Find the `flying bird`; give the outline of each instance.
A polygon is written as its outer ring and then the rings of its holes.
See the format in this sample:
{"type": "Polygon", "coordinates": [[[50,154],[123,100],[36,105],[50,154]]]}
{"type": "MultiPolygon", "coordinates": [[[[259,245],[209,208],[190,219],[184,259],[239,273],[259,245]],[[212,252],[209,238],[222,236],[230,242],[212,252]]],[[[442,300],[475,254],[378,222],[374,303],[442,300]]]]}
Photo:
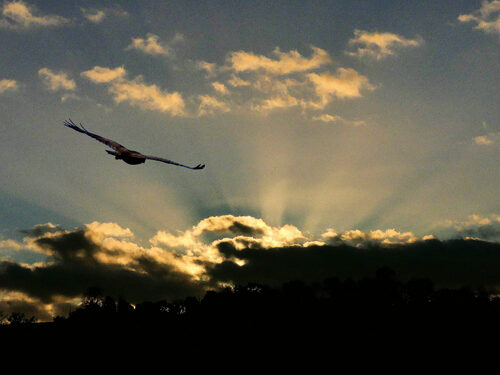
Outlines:
{"type": "Polygon", "coordinates": [[[114,141],[90,132],[85,129],[81,123],[79,128],[71,119],[64,121],[63,124],[68,127],[79,132],[87,135],[103,143],[115,151],[107,150],[105,151],[109,154],[115,156],[115,159],[123,161],[128,164],[135,165],[145,163],[146,159],[154,160],[190,169],[197,170],[202,169],[206,166],[203,164],[199,164],[194,167],[192,167],[169,160],[164,158],[142,154],[136,151],[130,150],[122,145],[114,141]]]}

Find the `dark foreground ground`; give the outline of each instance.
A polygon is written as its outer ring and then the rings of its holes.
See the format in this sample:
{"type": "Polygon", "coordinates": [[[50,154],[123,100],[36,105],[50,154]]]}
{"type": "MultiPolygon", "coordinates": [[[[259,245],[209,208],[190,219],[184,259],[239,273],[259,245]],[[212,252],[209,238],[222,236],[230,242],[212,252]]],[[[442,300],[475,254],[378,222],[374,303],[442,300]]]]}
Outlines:
{"type": "Polygon", "coordinates": [[[189,297],[182,301],[170,302],[164,301],[139,303],[134,307],[126,301],[101,295],[97,289],[90,290],[80,307],[67,317],[58,317],[48,323],[33,323],[22,317],[14,323],[0,325],[0,340],[7,341],[12,338],[31,343],[37,342],[80,343],[92,348],[118,342],[139,345],[157,342],[164,348],[208,348],[224,351],[253,348],[257,353],[265,348],[279,348],[288,347],[314,349],[322,352],[339,348],[357,350],[403,351],[412,348],[422,351],[485,346],[496,347],[500,341],[500,298],[481,288],[436,289],[430,280],[416,279],[404,283],[397,280],[390,269],[381,269],[374,278],[356,281],[331,278],[312,286],[300,281],[289,282],[278,288],[255,284],[209,292],[201,299],[189,297]]]}

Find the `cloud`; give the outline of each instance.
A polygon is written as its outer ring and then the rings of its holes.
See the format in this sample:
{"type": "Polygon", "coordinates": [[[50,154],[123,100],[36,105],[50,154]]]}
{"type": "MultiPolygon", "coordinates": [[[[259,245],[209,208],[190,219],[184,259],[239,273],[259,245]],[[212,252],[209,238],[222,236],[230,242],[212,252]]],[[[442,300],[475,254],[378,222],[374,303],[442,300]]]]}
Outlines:
{"type": "Polygon", "coordinates": [[[67,74],[62,72],[56,73],[47,68],[41,68],[38,72],[38,74],[42,80],[48,90],[52,91],[67,90],[76,90],[76,82],[72,79],[68,78],[67,74]]]}
{"type": "Polygon", "coordinates": [[[316,116],[312,118],[313,120],[317,121],[328,122],[337,122],[341,120],[341,117],[336,115],[325,114],[321,114],[323,115],[316,116]]]}
{"type": "MultiPolygon", "coordinates": [[[[376,89],[365,76],[350,68],[338,68],[334,73],[325,69],[333,62],[325,50],[312,46],[313,54],[309,57],[302,56],[297,50],[283,52],[277,47],[271,57],[260,55],[245,51],[238,51],[229,53],[224,66],[219,67],[214,63],[198,62],[198,67],[207,71],[207,78],[218,77],[217,81],[210,84],[220,93],[226,95],[225,103],[231,103],[231,107],[245,108],[259,112],[264,112],[287,109],[297,107],[303,110],[317,110],[322,109],[336,98],[355,98],[363,96],[361,92],[376,89]],[[228,86],[234,88],[230,93],[227,89],[228,86]]],[[[201,111],[202,115],[209,111],[201,111]]]]}
{"type": "Polygon", "coordinates": [[[372,91],[376,88],[369,82],[368,78],[360,74],[356,70],[349,68],[338,68],[335,74],[329,72],[319,73],[311,73],[307,74],[307,78],[313,83],[316,95],[320,98],[320,103],[323,107],[335,98],[344,99],[361,97],[362,90],[372,91]]]}
{"type": "Polygon", "coordinates": [[[229,85],[230,85],[234,87],[247,86],[251,85],[252,84],[248,81],[244,80],[238,76],[234,74],[232,74],[230,79],[227,81],[229,85]]]}
{"type": "Polygon", "coordinates": [[[17,30],[34,28],[35,27],[56,27],[68,24],[70,20],[61,16],[55,15],[36,15],[37,11],[33,6],[29,5],[22,1],[13,1],[11,2],[6,2],[2,5],[0,20],[0,27],[2,27],[17,30]]]}
{"type": "Polygon", "coordinates": [[[234,258],[244,263],[242,264],[229,260],[208,267],[208,273],[213,281],[242,285],[253,281],[277,286],[291,280],[303,280],[307,282],[321,281],[329,277],[335,276],[343,279],[347,278],[358,279],[371,276],[381,267],[391,267],[403,281],[413,278],[430,278],[440,287],[457,287],[465,285],[482,286],[500,289],[500,278],[498,271],[500,264],[500,244],[471,240],[451,240],[447,241],[429,240],[387,246],[356,247],[344,244],[316,246],[297,246],[269,248],[264,251],[252,248],[238,249],[227,242],[221,250],[227,259],[234,258]]]}
{"type": "Polygon", "coordinates": [[[469,14],[463,14],[458,17],[459,22],[467,23],[471,22],[475,24],[475,29],[480,30],[486,33],[493,34],[500,34],[500,0],[494,0],[490,2],[488,1],[483,1],[479,9],[469,14]]]}
{"type": "Polygon", "coordinates": [[[6,315],[13,313],[20,313],[24,314],[26,318],[36,317],[42,321],[51,321],[54,316],[67,314],[69,305],[62,312],[60,304],[44,304],[39,299],[33,298],[19,292],[11,292],[5,293],[1,293],[0,306],[0,312],[6,315]]]}
{"type": "Polygon", "coordinates": [[[197,61],[196,63],[196,67],[201,70],[203,70],[206,72],[207,78],[211,78],[211,77],[215,76],[218,69],[217,66],[217,64],[204,61],[197,61]]]}
{"type": "Polygon", "coordinates": [[[208,95],[200,95],[199,97],[200,103],[198,112],[199,116],[210,115],[216,113],[220,113],[229,112],[230,108],[228,104],[212,96],[208,95]]]}
{"type": "Polygon", "coordinates": [[[98,9],[96,8],[80,8],[81,11],[84,18],[90,22],[97,24],[103,22],[106,18],[110,16],[121,17],[128,17],[129,13],[119,7],[115,6],[116,7],[110,7],[98,9]]]}
{"type": "Polygon", "coordinates": [[[445,228],[451,229],[451,233],[448,233],[449,236],[457,238],[472,238],[484,240],[500,240],[500,215],[492,214],[485,216],[474,214],[469,216],[466,220],[458,221],[447,221],[443,224],[445,228]]]}
{"type": "Polygon", "coordinates": [[[356,29],[354,32],[354,37],[349,40],[348,44],[353,47],[357,47],[356,51],[346,51],[346,54],[353,56],[360,57],[368,56],[379,60],[395,54],[396,49],[407,47],[416,47],[422,45],[422,39],[407,39],[399,35],[387,32],[383,33],[375,32],[370,32],[356,29]]]}
{"type": "Polygon", "coordinates": [[[257,104],[253,106],[253,109],[257,111],[265,111],[277,109],[284,109],[297,106],[303,102],[298,99],[290,95],[286,94],[280,95],[268,98],[261,101],[257,104]]]}
{"type": "Polygon", "coordinates": [[[118,67],[113,69],[99,66],[96,66],[90,70],[82,72],[80,75],[90,80],[95,83],[108,83],[112,81],[117,80],[124,78],[126,74],[126,70],[122,67],[118,67]]]}
{"type": "MultiPolygon", "coordinates": [[[[222,215],[205,218],[189,229],[175,232],[159,231],[150,239],[148,248],[139,244],[131,230],[116,223],[93,222],[81,228],[65,230],[51,223],[41,224],[23,232],[26,236],[22,244],[12,240],[3,240],[0,244],[16,251],[28,248],[45,255],[47,261],[29,265],[10,260],[0,260],[0,289],[5,300],[17,301],[38,310],[37,314],[46,317],[75,303],[90,286],[98,286],[108,295],[125,298],[132,302],[182,298],[189,295],[202,296],[208,289],[223,285],[255,282],[279,285],[289,280],[321,281],[327,277],[360,278],[373,275],[378,268],[388,266],[396,270],[402,279],[429,277],[441,286],[482,285],[500,289],[500,244],[469,238],[441,241],[430,235],[421,238],[410,232],[400,232],[394,229],[361,231],[356,229],[340,232],[329,229],[318,237],[302,231],[294,225],[271,226],[261,219],[249,216],[222,215]]],[[[491,237],[500,233],[500,215],[484,217],[473,215],[461,223],[454,223],[453,227],[457,232],[491,237]]]]}
{"type": "Polygon", "coordinates": [[[259,71],[260,70],[268,73],[281,75],[312,70],[320,67],[331,62],[331,58],[326,51],[316,47],[311,47],[313,51],[311,58],[303,57],[298,51],[294,50],[287,52],[282,52],[277,47],[272,53],[277,57],[274,59],[261,55],[257,55],[250,52],[240,51],[230,53],[228,60],[228,68],[237,72],[259,71]]]}
{"type": "Polygon", "coordinates": [[[216,92],[220,94],[225,95],[229,94],[229,90],[227,88],[223,83],[217,82],[212,82],[212,86],[216,92]]]}
{"type": "Polygon", "coordinates": [[[29,229],[20,229],[17,231],[29,237],[38,237],[44,235],[48,233],[53,233],[61,231],[62,229],[59,225],[55,225],[49,222],[48,223],[35,225],[33,228],[29,229]]]}
{"type": "Polygon", "coordinates": [[[16,80],[10,79],[4,79],[0,80],[0,94],[5,92],[6,91],[14,91],[18,89],[18,84],[16,80]]]}
{"type": "Polygon", "coordinates": [[[84,17],[84,18],[93,23],[100,23],[105,19],[106,15],[105,11],[101,9],[94,9],[80,8],[81,11],[84,17]]]}
{"type": "Polygon", "coordinates": [[[0,240],[0,248],[5,248],[17,250],[21,250],[23,247],[24,246],[20,243],[16,241],[11,239],[6,239],[8,240],[0,240]]]}
{"type": "MultiPolygon", "coordinates": [[[[331,60],[327,52],[312,46],[313,52],[310,57],[304,57],[296,51],[282,52],[277,48],[274,52],[275,58],[270,58],[243,51],[230,53],[225,65],[221,66],[204,61],[196,61],[196,68],[206,72],[206,78],[216,94],[210,93],[193,94],[185,99],[180,92],[169,92],[153,84],[146,84],[141,75],[132,79],[127,77],[127,73],[123,67],[111,68],[97,66],[80,74],[95,83],[108,83],[108,90],[117,103],[125,102],[143,109],[169,113],[174,116],[207,116],[229,112],[237,108],[265,113],[274,110],[298,107],[304,111],[310,109],[316,110],[323,109],[335,98],[354,98],[362,96],[362,90],[371,90],[375,88],[366,78],[353,69],[339,68],[333,73],[323,70],[331,60]],[[321,69],[314,73],[310,71],[315,69],[321,69]]],[[[145,39],[137,38],[134,46],[127,47],[141,49],[148,53],[163,54],[170,53],[154,34],[145,39]]],[[[182,40],[179,33],[174,40],[182,40]]]]}
{"type": "Polygon", "coordinates": [[[311,117],[313,121],[319,121],[327,123],[341,123],[349,125],[357,126],[361,126],[366,125],[366,122],[362,120],[349,120],[345,119],[340,116],[336,115],[325,114],[321,114],[321,115],[311,117]]]}
{"type": "Polygon", "coordinates": [[[135,49],[143,52],[147,54],[156,55],[169,55],[169,47],[165,44],[161,45],[159,42],[159,37],[154,34],[148,33],[146,39],[140,38],[132,38],[132,43],[125,49],[135,49]]]}
{"type": "Polygon", "coordinates": [[[474,137],[474,143],[478,145],[485,146],[499,145],[500,143],[500,132],[491,132],[485,135],[474,137]]]}
{"type": "Polygon", "coordinates": [[[406,232],[402,233],[393,229],[365,231],[355,230],[351,230],[341,233],[336,233],[332,228],[323,233],[322,236],[323,240],[333,244],[337,244],[341,243],[353,246],[360,247],[372,246],[376,245],[381,246],[387,246],[415,243],[421,239],[411,232],[406,232]]]}
{"type": "Polygon", "coordinates": [[[72,230],[62,230],[55,232],[47,232],[37,237],[31,237],[40,230],[41,225],[29,231],[29,237],[25,239],[25,244],[48,256],[50,260],[44,263],[29,266],[10,261],[0,261],[0,289],[22,293],[30,298],[36,299],[48,304],[60,301],[62,296],[67,300],[78,297],[90,286],[100,286],[111,295],[125,297],[131,300],[155,300],[180,297],[190,294],[199,294],[203,289],[191,274],[184,272],[191,269],[183,264],[182,257],[155,247],[146,249],[131,241],[133,234],[129,229],[120,227],[118,224],[93,222],[85,227],[72,230]]]}
{"type": "Polygon", "coordinates": [[[64,103],[69,100],[79,100],[82,98],[77,95],[73,93],[65,93],[65,94],[61,96],[61,102],[64,103]]]}
{"type": "Polygon", "coordinates": [[[159,36],[151,33],[147,33],[146,38],[132,38],[132,42],[125,50],[138,50],[144,53],[152,55],[162,55],[167,56],[172,54],[172,45],[179,42],[185,40],[182,34],[177,33],[172,40],[168,43],[164,42],[160,42],[159,36]]]}
{"type": "Polygon", "coordinates": [[[122,80],[114,81],[108,90],[114,95],[114,99],[116,103],[127,102],[143,109],[161,112],[166,112],[174,116],[182,116],[185,112],[184,110],[185,104],[181,94],[177,92],[170,93],[161,89],[154,84],[149,85],[143,82],[142,77],[139,76],[132,80],[122,80]]]}
{"type": "Polygon", "coordinates": [[[104,83],[109,84],[108,90],[113,96],[114,101],[117,103],[127,102],[131,105],[147,110],[168,113],[174,116],[181,116],[185,115],[185,103],[181,94],[177,92],[170,93],[161,89],[154,84],[145,84],[142,77],[138,76],[133,79],[126,79],[126,70],[122,67],[112,69],[104,67],[96,66],[90,70],[82,72],[81,75],[96,83],[104,83]]]}

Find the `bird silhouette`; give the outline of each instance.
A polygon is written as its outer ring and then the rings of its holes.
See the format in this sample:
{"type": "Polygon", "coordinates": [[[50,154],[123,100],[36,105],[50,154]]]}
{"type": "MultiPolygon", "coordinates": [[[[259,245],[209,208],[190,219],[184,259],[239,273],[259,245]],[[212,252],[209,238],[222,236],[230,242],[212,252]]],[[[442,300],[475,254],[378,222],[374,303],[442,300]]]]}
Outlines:
{"type": "Polygon", "coordinates": [[[79,127],[70,119],[63,122],[64,125],[74,130],[87,135],[103,143],[115,151],[107,150],[105,151],[109,154],[115,156],[115,159],[123,161],[128,164],[135,165],[145,163],[146,159],[154,160],[178,166],[194,170],[204,169],[205,165],[203,164],[198,164],[197,166],[193,167],[178,163],[168,159],[154,156],[146,155],[136,151],[130,150],[124,146],[114,141],[90,132],[85,129],[81,123],[79,127]]]}

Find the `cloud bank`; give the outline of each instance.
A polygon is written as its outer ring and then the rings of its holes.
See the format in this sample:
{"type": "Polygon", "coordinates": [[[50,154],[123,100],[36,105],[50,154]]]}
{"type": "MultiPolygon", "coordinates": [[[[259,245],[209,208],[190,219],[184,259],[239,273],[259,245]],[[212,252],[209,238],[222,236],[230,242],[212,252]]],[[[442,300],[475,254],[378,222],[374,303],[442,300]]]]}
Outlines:
{"type": "Polygon", "coordinates": [[[258,282],[277,286],[289,280],[321,281],[327,277],[356,278],[371,276],[379,267],[391,266],[402,280],[417,277],[429,277],[442,286],[481,285],[500,289],[500,243],[484,241],[500,234],[500,220],[497,214],[487,217],[472,216],[462,223],[455,223],[454,229],[460,238],[454,240],[440,241],[431,236],[420,237],[410,232],[400,232],[394,229],[365,231],[353,230],[342,232],[329,229],[319,236],[313,236],[292,225],[273,227],[261,219],[248,216],[223,215],[205,218],[190,229],[176,232],[160,231],[150,239],[148,247],[140,246],[131,230],[114,223],[93,222],[81,228],[65,230],[51,223],[42,224],[21,232],[26,235],[22,243],[8,239],[0,241],[0,248],[8,248],[12,251],[29,251],[46,256],[46,261],[28,264],[5,258],[0,261],[0,291],[5,309],[7,299],[14,306],[30,307],[40,318],[70,308],[90,286],[99,286],[108,295],[125,298],[132,302],[182,298],[188,295],[201,296],[209,289],[222,285],[258,282]]]}

